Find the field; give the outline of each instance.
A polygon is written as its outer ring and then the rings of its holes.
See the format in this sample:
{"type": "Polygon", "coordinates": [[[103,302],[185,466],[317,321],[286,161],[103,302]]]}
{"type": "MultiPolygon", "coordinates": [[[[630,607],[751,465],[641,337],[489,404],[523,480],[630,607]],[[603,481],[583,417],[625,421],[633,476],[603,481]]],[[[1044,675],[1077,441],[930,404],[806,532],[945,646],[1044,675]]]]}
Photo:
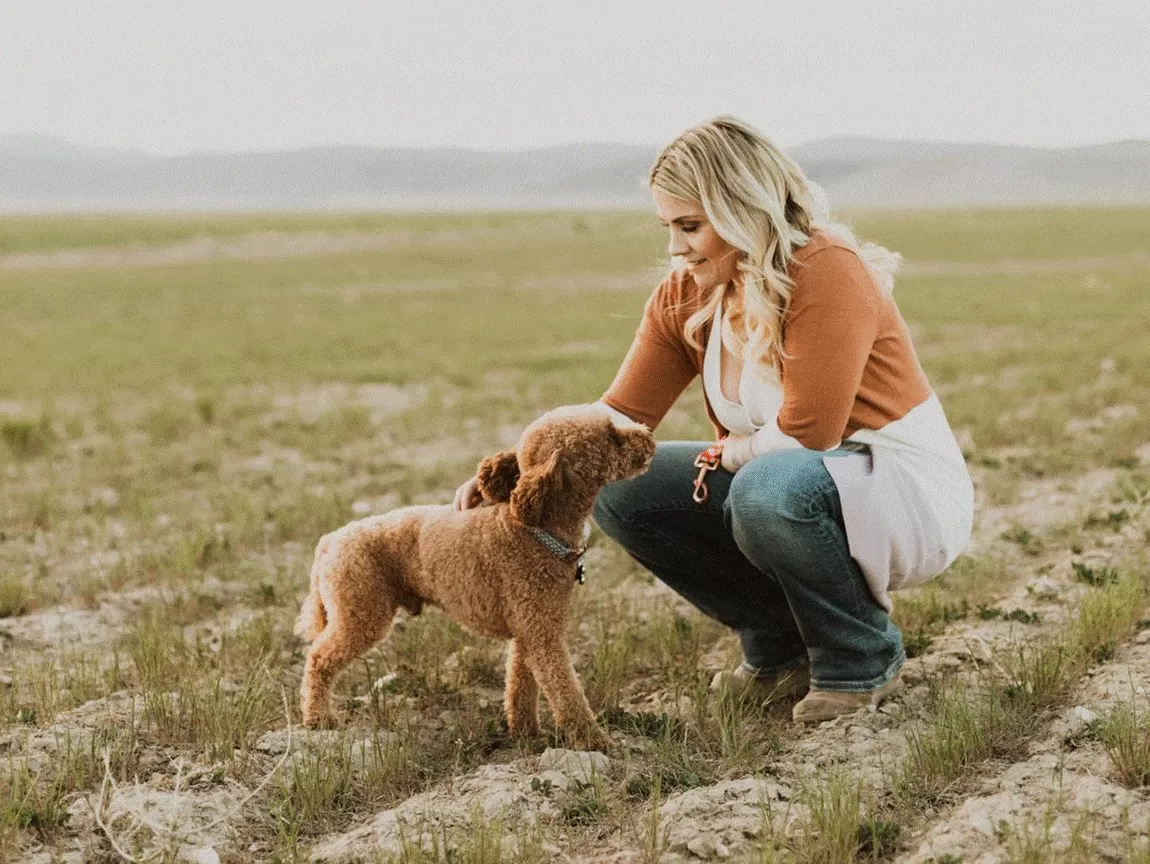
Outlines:
{"type": "MultiPolygon", "coordinates": [[[[1150,861],[1150,211],[1141,208],[843,213],[859,234],[905,255],[895,295],[966,455],[978,492],[975,535],[967,552],[932,586],[898,595],[896,612],[909,652],[906,694],[884,708],[803,730],[789,724],[790,703],[707,687],[714,673],[740,660],[734,636],[681,602],[596,531],[569,631],[577,670],[615,745],[603,758],[565,752],[552,733],[516,744],[501,720],[502,644],[469,635],[433,610],[408,620],[340,682],[341,729],[310,733],[297,727],[303,647],[291,634],[318,536],[353,518],[411,503],[446,502],[483,456],[514,444],[524,424],[551,406],[598,399],[628,347],[646,297],[663,272],[664,233],[651,213],[0,217],[0,862],[217,861],[669,862],[706,859],[801,864],[1150,861]]],[[[658,429],[659,439],[708,437],[697,382],[658,429]]]]}

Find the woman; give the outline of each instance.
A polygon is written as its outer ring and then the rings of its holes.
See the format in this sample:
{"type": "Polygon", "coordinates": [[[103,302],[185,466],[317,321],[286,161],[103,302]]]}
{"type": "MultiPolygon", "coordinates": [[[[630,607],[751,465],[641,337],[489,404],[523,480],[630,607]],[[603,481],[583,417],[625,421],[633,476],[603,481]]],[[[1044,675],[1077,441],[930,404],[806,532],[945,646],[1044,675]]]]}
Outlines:
{"type": "MultiPolygon", "coordinates": [[[[918,362],[908,331],[890,295],[894,255],[870,244],[860,249],[850,232],[816,212],[810,186],[798,166],[755,129],[725,116],[686,131],[659,153],[649,177],[657,214],[670,231],[669,254],[683,264],[660,284],[649,300],[631,348],[602,402],[612,411],[655,428],[694,376],[703,375],[706,413],[722,443],[721,469],[706,476],[707,498],[693,501],[695,461],[706,442],[661,442],[647,474],[603,489],[594,514],[600,528],[685,599],[738,632],[746,660],[731,677],[789,693],[810,689],[792,711],[797,722],[818,722],[877,703],[897,691],[905,655],[898,629],[890,619],[889,589],[917,584],[946,569],[969,540],[973,507],[972,485],[955,438],[918,362]]],[[[473,484],[465,484],[456,495],[457,506],[473,504],[473,484]]]]}

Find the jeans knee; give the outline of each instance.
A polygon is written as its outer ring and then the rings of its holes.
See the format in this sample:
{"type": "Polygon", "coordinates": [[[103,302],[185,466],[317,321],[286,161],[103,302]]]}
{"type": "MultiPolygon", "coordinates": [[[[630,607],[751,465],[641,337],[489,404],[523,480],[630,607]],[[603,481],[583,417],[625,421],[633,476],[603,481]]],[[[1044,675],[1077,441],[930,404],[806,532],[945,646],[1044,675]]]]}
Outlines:
{"type": "Polygon", "coordinates": [[[789,522],[808,521],[818,514],[818,499],[829,478],[818,451],[791,450],[777,452],[754,458],[739,470],[732,481],[727,503],[733,525],[739,522],[754,524],[757,530],[767,530],[784,526],[789,522]]]}
{"type": "Polygon", "coordinates": [[[645,521],[644,517],[653,511],[661,511],[680,499],[690,506],[691,480],[695,473],[693,462],[702,445],[692,442],[659,442],[650,466],[646,472],[637,477],[611,483],[603,487],[596,498],[593,513],[595,521],[604,533],[626,546],[625,536],[633,533],[638,522],[645,521]]]}

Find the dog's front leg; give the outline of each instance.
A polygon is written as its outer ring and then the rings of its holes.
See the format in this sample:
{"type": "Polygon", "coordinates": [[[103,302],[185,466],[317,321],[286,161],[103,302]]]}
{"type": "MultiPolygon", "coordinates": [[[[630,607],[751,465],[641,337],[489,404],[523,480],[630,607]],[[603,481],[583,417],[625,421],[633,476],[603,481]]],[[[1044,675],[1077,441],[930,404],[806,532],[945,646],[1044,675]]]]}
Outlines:
{"type": "Polygon", "coordinates": [[[611,745],[610,739],[598,725],[571,664],[568,649],[562,637],[553,634],[562,632],[561,628],[539,628],[543,633],[529,637],[521,637],[515,641],[525,651],[527,662],[548,701],[557,724],[564,732],[569,742],[578,749],[605,749],[611,745]]]}
{"type": "Polygon", "coordinates": [[[525,652],[518,640],[511,640],[506,667],[505,707],[510,733],[516,737],[530,737],[538,734],[538,686],[525,657],[525,652]]]}

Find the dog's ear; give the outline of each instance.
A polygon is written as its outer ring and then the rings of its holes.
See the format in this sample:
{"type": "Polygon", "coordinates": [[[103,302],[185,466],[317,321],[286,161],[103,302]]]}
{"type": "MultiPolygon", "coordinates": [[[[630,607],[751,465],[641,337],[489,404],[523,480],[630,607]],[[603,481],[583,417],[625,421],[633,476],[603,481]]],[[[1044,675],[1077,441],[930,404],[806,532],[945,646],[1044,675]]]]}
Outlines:
{"type": "Polygon", "coordinates": [[[510,498],[512,516],[522,524],[532,526],[541,526],[555,508],[561,505],[561,498],[564,479],[559,464],[559,454],[557,450],[544,464],[532,467],[523,473],[510,498]]]}
{"type": "Polygon", "coordinates": [[[486,500],[495,503],[503,503],[509,501],[511,494],[517,483],[520,475],[515,451],[505,451],[483,459],[479,465],[477,475],[478,490],[486,500]]]}

